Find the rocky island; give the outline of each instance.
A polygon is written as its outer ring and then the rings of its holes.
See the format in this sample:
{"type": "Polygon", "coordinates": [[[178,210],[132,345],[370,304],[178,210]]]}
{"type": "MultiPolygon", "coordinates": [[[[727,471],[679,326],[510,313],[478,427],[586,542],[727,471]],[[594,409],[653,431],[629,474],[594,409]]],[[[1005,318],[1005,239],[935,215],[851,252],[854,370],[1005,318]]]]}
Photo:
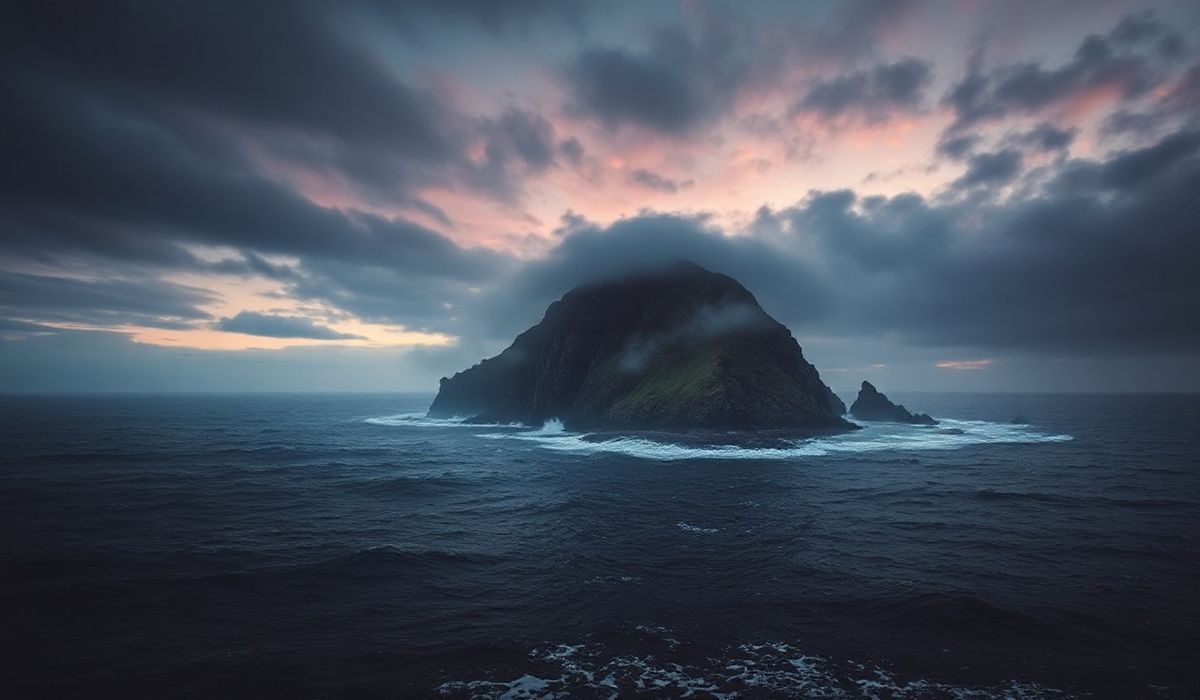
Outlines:
{"type": "Polygon", "coordinates": [[[850,410],[850,414],[854,417],[861,420],[882,421],[928,425],[936,425],[937,421],[926,414],[921,413],[913,414],[902,405],[895,404],[888,399],[886,395],[880,393],[869,381],[863,381],[858,395],[850,410]]]}
{"type": "Polygon", "coordinates": [[[534,426],[555,418],[571,429],[606,430],[738,430],[781,429],[811,432],[848,430],[858,427],[842,418],[846,408],[805,359],[791,332],[762,309],[753,295],[734,279],[684,261],[658,270],[577,287],[549,306],[541,322],[519,335],[504,352],[443,380],[428,414],[435,417],[460,416],[483,422],[517,422],[534,426]]]}

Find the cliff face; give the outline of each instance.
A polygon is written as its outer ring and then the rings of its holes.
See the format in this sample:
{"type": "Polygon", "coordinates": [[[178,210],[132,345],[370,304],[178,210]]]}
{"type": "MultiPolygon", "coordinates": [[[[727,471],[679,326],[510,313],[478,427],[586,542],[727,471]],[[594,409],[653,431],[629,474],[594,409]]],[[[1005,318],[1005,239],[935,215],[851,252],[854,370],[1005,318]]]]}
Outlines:
{"type": "Polygon", "coordinates": [[[549,307],[542,321],[522,334],[501,354],[442,381],[439,392],[429,411],[432,416],[468,416],[482,421],[515,422],[536,425],[555,417],[573,429],[745,429],[766,428],[843,429],[855,427],[840,417],[846,409],[806,360],[789,330],[765,313],[751,294],[736,281],[686,262],[660,271],[574,289],[549,307]]]}
{"type": "Polygon", "coordinates": [[[861,420],[884,421],[930,425],[936,425],[937,421],[926,414],[913,414],[902,405],[895,404],[868,382],[863,381],[857,398],[850,408],[850,412],[852,416],[861,420]]]}

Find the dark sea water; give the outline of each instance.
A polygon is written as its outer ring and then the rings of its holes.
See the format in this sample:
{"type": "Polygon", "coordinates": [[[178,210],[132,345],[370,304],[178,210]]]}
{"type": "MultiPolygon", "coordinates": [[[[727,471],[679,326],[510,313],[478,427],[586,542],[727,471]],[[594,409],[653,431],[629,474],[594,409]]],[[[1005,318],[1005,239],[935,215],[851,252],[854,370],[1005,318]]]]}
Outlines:
{"type": "Polygon", "coordinates": [[[420,418],[430,396],[379,395],[0,398],[0,697],[122,696],[451,697],[627,696],[972,697],[1197,697],[1200,684],[1200,396],[931,395],[898,397],[944,421],[938,429],[872,425],[853,435],[735,448],[628,438],[598,443],[556,430],[466,425],[420,418]]]}

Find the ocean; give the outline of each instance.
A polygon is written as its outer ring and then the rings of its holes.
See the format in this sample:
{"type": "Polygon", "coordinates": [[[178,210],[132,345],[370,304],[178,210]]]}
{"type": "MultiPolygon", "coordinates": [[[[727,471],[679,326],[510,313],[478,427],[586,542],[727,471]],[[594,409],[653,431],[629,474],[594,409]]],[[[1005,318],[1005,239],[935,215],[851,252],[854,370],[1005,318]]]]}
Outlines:
{"type": "Polygon", "coordinates": [[[1197,697],[1200,684],[1200,396],[896,394],[895,398],[942,421],[937,428],[875,424],[848,435],[727,445],[729,438],[574,436],[553,422],[537,429],[424,419],[430,395],[329,395],[7,397],[0,399],[0,695],[7,697],[614,697],[619,696],[924,698],[1197,697]]]}

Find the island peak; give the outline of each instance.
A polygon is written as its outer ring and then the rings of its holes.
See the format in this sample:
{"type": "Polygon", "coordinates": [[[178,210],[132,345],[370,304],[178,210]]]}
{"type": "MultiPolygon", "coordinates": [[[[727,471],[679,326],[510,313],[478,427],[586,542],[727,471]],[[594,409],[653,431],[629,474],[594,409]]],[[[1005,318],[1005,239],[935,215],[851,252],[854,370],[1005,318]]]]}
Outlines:
{"type": "Polygon", "coordinates": [[[714,430],[791,429],[803,431],[847,430],[856,427],[841,417],[846,408],[805,359],[791,332],[762,309],[753,295],[733,278],[680,259],[665,266],[580,285],[549,306],[541,322],[519,335],[505,351],[443,381],[429,412],[431,416],[460,416],[482,421],[537,425],[554,418],[573,429],[652,430],[714,430]]]}

